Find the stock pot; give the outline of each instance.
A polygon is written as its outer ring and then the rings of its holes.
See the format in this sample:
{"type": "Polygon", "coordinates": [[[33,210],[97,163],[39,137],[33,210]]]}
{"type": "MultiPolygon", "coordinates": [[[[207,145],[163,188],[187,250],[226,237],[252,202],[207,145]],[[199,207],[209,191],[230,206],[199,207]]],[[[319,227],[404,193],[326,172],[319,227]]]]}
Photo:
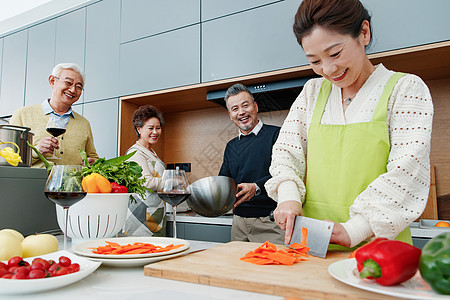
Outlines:
{"type": "MultiPolygon", "coordinates": [[[[20,147],[20,155],[23,161],[17,165],[20,167],[30,167],[32,158],[32,152],[31,148],[27,144],[27,140],[32,145],[34,132],[32,133],[30,128],[14,125],[4,124],[0,126],[0,141],[5,142],[12,142],[16,144],[20,147]]],[[[10,166],[10,164],[2,157],[0,157],[0,166],[10,166]]],[[[0,145],[0,149],[7,147],[12,147],[15,151],[17,150],[14,145],[8,144],[0,145]]]]}

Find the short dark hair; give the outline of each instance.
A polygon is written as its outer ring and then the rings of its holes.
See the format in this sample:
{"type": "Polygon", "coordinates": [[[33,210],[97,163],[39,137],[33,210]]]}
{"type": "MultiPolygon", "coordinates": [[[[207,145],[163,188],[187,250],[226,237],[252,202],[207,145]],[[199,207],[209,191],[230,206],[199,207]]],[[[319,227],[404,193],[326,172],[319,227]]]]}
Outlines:
{"type": "MultiPolygon", "coordinates": [[[[342,34],[348,34],[355,38],[360,35],[363,21],[367,20],[370,24],[371,16],[368,11],[359,0],[304,0],[300,5],[296,14],[293,27],[294,33],[299,44],[302,46],[302,41],[305,36],[309,35],[315,26],[320,26],[339,33],[342,34]]],[[[372,39],[372,30],[370,25],[371,41],[372,39]]]]}
{"type": "Polygon", "coordinates": [[[227,102],[229,97],[232,96],[236,95],[242,92],[247,92],[251,97],[254,102],[254,98],[252,94],[245,85],[241,84],[242,83],[238,83],[236,84],[235,84],[229,88],[226,91],[224,99],[226,104],[227,110],[228,108],[228,102],[227,102]]]}
{"type": "Polygon", "coordinates": [[[138,138],[140,138],[140,134],[137,130],[138,126],[140,128],[144,126],[145,122],[151,118],[156,117],[159,121],[162,128],[164,125],[164,119],[161,111],[155,107],[151,105],[143,105],[145,106],[141,106],[134,112],[132,121],[133,125],[133,127],[136,133],[138,138]]]}

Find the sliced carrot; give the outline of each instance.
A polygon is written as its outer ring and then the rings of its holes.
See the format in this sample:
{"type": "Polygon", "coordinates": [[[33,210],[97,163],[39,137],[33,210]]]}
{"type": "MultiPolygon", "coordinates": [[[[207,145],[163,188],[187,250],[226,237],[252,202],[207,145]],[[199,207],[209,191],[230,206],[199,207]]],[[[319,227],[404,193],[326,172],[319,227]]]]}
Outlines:
{"type": "Polygon", "coordinates": [[[149,243],[145,243],[137,242],[132,244],[122,245],[113,242],[105,241],[106,245],[107,246],[92,247],[93,251],[91,252],[98,254],[112,255],[139,254],[157,253],[161,252],[165,252],[182,247],[185,244],[175,245],[171,244],[164,247],[154,245],[149,243]]]}
{"type": "Polygon", "coordinates": [[[275,245],[267,241],[257,248],[255,250],[247,252],[244,256],[240,258],[243,261],[259,265],[265,265],[269,264],[280,265],[291,265],[295,263],[301,261],[308,259],[304,258],[309,256],[305,253],[310,249],[308,247],[298,244],[292,244],[291,247],[285,250],[278,250],[275,245]]]}

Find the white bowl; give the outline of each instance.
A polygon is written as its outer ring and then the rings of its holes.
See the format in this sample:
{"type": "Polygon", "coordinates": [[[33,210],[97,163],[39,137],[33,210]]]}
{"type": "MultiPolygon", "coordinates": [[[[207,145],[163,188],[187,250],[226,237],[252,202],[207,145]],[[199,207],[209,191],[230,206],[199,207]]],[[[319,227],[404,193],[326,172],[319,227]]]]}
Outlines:
{"type": "MultiPolygon", "coordinates": [[[[68,222],[67,235],[73,239],[86,239],[90,240],[95,239],[115,237],[121,231],[124,226],[126,219],[130,193],[88,193],[85,198],[70,207],[68,213],[68,222]]],[[[65,231],[65,225],[64,212],[62,206],[56,205],[57,219],[59,225],[63,232],[65,231]]]]}

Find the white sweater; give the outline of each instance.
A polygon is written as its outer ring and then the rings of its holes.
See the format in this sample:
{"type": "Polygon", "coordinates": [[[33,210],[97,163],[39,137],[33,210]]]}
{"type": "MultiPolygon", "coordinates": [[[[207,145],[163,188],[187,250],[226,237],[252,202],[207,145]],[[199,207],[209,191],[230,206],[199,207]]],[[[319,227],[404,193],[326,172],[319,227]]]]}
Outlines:
{"type": "MultiPolygon", "coordinates": [[[[394,238],[422,214],[427,202],[430,182],[430,147],[433,113],[433,106],[430,93],[424,82],[416,75],[406,75],[398,81],[389,100],[387,115],[387,121],[391,146],[387,167],[387,173],[381,175],[370,184],[354,201],[350,209],[350,219],[343,224],[351,239],[351,247],[375,235],[390,238],[394,238]]],[[[273,149],[270,172],[273,177],[264,184],[269,196],[279,203],[290,200],[304,202],[306,189],[303,181],[306,165],[307,135],[317,98],[323,79],[319,78],[308,81],[294,103],[281,129],[279,137],[273,149]]],[[[380,64],[364,84],[344,113],[342,105],[341,89],[333,85],[322,119],[321,124],[338,125],[370,121],[387,81],[393,73],[380,64]]]]}

